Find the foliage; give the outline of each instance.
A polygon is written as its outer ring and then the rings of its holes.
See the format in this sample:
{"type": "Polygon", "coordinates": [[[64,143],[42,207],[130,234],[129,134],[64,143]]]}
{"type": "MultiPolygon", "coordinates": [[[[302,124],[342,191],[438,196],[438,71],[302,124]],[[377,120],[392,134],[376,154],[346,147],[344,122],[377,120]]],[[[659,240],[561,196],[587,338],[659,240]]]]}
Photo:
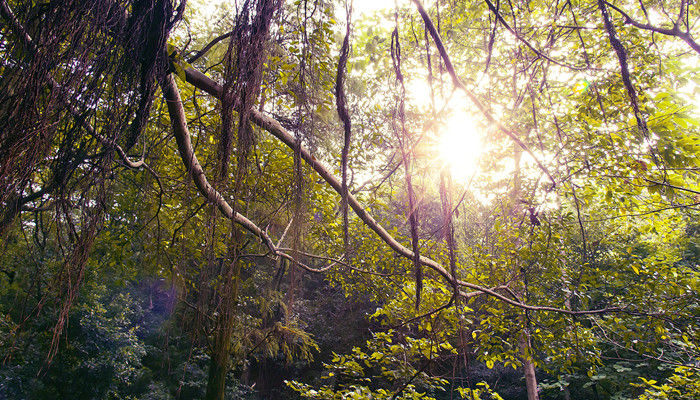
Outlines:
{"type": "Polygon", "coordinates": [[[429,394],[438,391],[443,391],[448,381],[428,374],[425,370],[431,362],[433,357],[444,351],[452,351],[451,345],[444,343],[437,345],[426,339],[414,339],[406,336],[402,341],[398,341],[393,331],[375,333],[365,344],[366,351],[354,346],[351,353],[344,355],[334,354],[330,364],[324,364],[325,372],[321,378],[325,383],[317,389],[305,384],[294,381],[286,382],[293,390],[310,399],[361,399],[365,398],[382,399],[435,399],[429,394]],[[423,365],[419,368],[414,367],[419,361],[423,365]]]}
{"type": "Polygon", "coordinates": [[[667,378],[666,383],[659,385],[656,380],[651,379],[639,378],[645,383],[639,386],[645,387],[645,393],[639,397],[639,400],[666,399],[690,399],[697,398],[700,393],[700,381],[695,370],[685,367],[677,367],[669,378],[667,378]]]}
{"type": "Polygon", "coordinates": [[[349,13],[349,2],[322,0],[225,2],[211,8],[203,1],[146,0],[38,2],[0,0],[0,309],[0,398],[360,398],[487,399],[546,398],[647,399],[699,397],[697,367],[700,359],[699,290],[700,120],[698,116],[698,3],[674,0],[629,2],[465,1],[406,2],[372,14],[349,13]],[[348,183],[353,211],[343,219],[340,154],[348,150],[348,183]],[[349,146],[335,111],[344,91],[352,128],[349,146]],[[345,77],[337,64],[346,23],[351,45],[345,77]],[[477,139],[448,143],[448,136],[477,139]]]}

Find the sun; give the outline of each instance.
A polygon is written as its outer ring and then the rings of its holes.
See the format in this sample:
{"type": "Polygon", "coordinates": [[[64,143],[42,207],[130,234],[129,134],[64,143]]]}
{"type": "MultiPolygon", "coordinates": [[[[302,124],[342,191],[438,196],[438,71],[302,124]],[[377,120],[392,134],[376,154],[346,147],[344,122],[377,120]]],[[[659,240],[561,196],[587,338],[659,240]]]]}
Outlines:
{"type": "Polygon", "coordinates": [[[484,149],[483,136],[477,122],[467,112],[461,111],[454,111],[449,117],[439,133],[438,142],[438,151],[441,162],[450,170],[452,177],[456,183],[461,183],[465,184],[478,172],[479,160],[484,149]]]}

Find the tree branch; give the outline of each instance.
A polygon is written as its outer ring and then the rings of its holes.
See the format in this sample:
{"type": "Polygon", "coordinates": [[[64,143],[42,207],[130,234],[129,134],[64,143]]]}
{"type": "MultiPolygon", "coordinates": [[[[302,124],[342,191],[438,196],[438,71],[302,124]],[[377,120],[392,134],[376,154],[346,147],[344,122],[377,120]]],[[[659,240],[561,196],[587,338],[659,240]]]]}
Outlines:
{"type": "Polygon", "coordinates": [[[668,36],[672,36],[677,37],[684,41],[696,52],[700,55],[700,45],[690,36],[689,32],[684,32],[679,28],[679,24],[682,20],[684,13],[683,5],[681,5],[681,9],[679,13],[679,19],[671,29],[658,27],[648,24],[642,23],[633,19],[631,16],[616,6],[608,2],[605,2],[606,5],[622,15],[625,20],[625,24],[631,25],[640,29],[650,31],[668,36]]]}
{"type": "Polygon", "coordinates": [[[231,36],[233,32],[229,32],[219,36],[215,38],[211,41],[204,47],[198,51],[192,56],[187,59],[187,63],[191,64],[208,52],[211,48],[219,42],[231,36]]]}
{"type": "Polygon", "coordinates": [[[181,98],[172,74],[168,74],[162,81],[161,85],[171,121],[179,152],[184,165],[201,194],[212,204],[216,205],[219,210],[228,218],[241,225],[247,230],[258,236],[270,251],[277,255],[276,249],[270,237],[251,221],[239,213],[234,212],[232,208],[219,192],[211,186],[206,177],[205,173],[194,152],[192,145],[181,98]]]}
{"type": "Polygon", "coordinates": [[[324,272],[334,264],[319,269],[315,269],[295,260],[294,257],[279,249],[273,242],[269,235],[254,223],[240,213],[234,211],[230,205],[216,189],[208,182],[205,173],[194,152],[191,141],[184,110],[178,89],[172,74],[168,74],[161,83],[171,122],[181,158],[186,169],[192,178],[199,192],[206,198],[209,203],[213,204],[220,210],[222,214],[258,237],[273,255],[282,257],[296,263],[302,268],[310,272],[324,272]]]}
{"type": "MultiPolygon", "coordinates": [[[[529,305],[511,299],[499,293],[492,289],[468,282],[457,280],[458,285],[489,295],[513,306],[533,311],[548,311],[571,315],[579,315],[602,314],[612,312],[624,312],[627,308],[615,307],[585,311],[573,311],[554,307],[529,305]]],[[[372,230],[396,253],[410,260],[415,256],[412,251],[401,244],[369,214],[352,194],[348,194],[348,203],[365,225],[372,230]]],[[[257,110],[253,109],[251,113],[251,121],[280,140],[292,150],[296,145],[294,136],[283,127],[279,122],[257,110]]],[[[191,84],[215,97],[220,97],[223,87],[202,73],[192,68],[185,68],[186,81],[191,84]]],[[[307,150],[303,146],[300,150],[301,156],[329,185],[338,194],[342,194],[342,183],[329,170],[307,150]]],[[[453,283],[453,279],[449,271],[439,263],[425,256],[420,256],[421,264],[432,269],[448,282],[453,283]]],[[[202,194],[215,200],[221,197],[212,187],[203,186],[204,190],[202,194]]],[[[197,163],[200,173],[192,176],[206,182],[201,166],[197,163]]],[[[191,152],[184,154],[183,161],[188,166],[187,160],[195,155],[191,152]]],[[[216,203],[220,210],[226,214],[225,210],[230,209],[230,206],[216,203]]],[[[245,218],[246,224],[252,225],[251,229],[264,233],[251,222],[245,218]]],[[[184,122],[184,111],[177,95],[177,99],[182,115],[179,119],[184,122]]],[[[180,128],[173,122],[174,130],[180,128]]],[[[225,202],[222,197],[220,201],[225,202]]]]}
{"type": "MultiPolygon", "coordinates": [[[[493,12],[497,20],[510,32],[520,41],[524,44],[531,50],[539,57],[560,66],[574,70],[580,71],[584,69],[584,68],[577,67],[560,62],[551,58],[540,51],[531,44],[524,38],[512,27],[508,23],[502,16],[498,8],[489,0],[485,0],[489,10],[493,12]]],[[[490,44],[489,49],[491,49],[492,43],[490,38],[490,44]]],[[[495,31],[495,26],[492,35],[493,38],[495,31]]],[[[413,1],[416,3],[416,0],[413,1]]],[[[489,58],[490,60],[490,53],[489,58]]]]}

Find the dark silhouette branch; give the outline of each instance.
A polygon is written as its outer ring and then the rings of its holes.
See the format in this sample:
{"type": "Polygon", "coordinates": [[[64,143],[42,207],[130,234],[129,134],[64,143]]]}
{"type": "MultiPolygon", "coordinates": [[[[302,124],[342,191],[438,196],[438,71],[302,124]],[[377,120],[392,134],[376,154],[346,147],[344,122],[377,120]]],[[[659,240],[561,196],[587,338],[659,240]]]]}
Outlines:
{"type": "MultiPolygon", "coordinates": [[[[650,140],[650,135],[649,130],[645,119],[640,110],[638,98],[635,88],[631,80],[631,75],[629,70],[627,54],[626,50],[624,46],[617,36],[616,30],[612,22],[604,0],[598,0],[598,7],[600,11],[609,40],[610,44],[617,56],[623,83],[628,94],[633,110],[638,127],[645,139],[650,140]]],[[[652,148],[651,153],[654,162],[659,164],[652,148]]]]}
{"type": "MultiPolygon", "coordinates": [[[[495,16],[498,22],[499,22],[520,41],[531,50],[539,57],[560,66],[574,70],[584,70],[584,68],[577,67],[569,65],[553,59],[543,53],[532,45],[513,28],[508,23],[502,16],[499,10],[498,6],[496,6],[489,0],[485,0],[486,3],[489,9],[495,16]]],[[[496,29],[494,25],[489,44],[489,60],[490,58],[490,53],[493,43],[493,37],[495,34],[496,29]]],[[[414,0],[415,4],[416,0],[414,0]]]]}
{"type": "Polygon", "coordinates": [[[221,41],[231,36],[234,32],[229,32],[219,36],[215,38],[206,45],[202,49],[198,51],[192,56],[187,59],[187,63],[191,64],[193,63],[205,54],[215,45],[221,41]]]}
{"type": "Polygon", "coordinates": [[[679,28],[682,21],[685,13],[683,5],[681,5],[679,15],[678,21],[676,21],[671,29],[659,27],[637,21],[624,11],[618,7],[608,2],[605,2],[606,5],[622,15],[625,24],[634,26],[634,27],[668,36],[672,36],[677,37],[686,42],[696,53],[700,54],[700,45],[692,37],[688,31],[683,31],[679,28]]]}

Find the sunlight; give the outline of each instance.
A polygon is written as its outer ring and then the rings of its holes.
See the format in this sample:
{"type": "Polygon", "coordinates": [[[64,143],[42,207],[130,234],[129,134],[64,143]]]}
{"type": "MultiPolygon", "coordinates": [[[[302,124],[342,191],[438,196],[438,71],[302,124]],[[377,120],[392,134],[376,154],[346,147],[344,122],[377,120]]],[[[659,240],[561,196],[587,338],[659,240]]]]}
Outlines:
{"type": "Polygon", "coordinates": [[[465,183],[469,181],[478,170],[478,165],[479,159],[483,151],[483,137],[478,128],[476,121],[467,113],[463,111],[458,111],[453,113],[447,121],[438,139],[438,150],[441,161],[449,168],[453,178],[458,183],[465,183]]]}
{"type": "MultiPolygon", "coordinates": [[[[395,2],[392,0],[352,0],[353,8],[355,15],[363,16],[367,16],[381,10],[393,9],[395,6],[395,2]]],[[[343,4],[342,0],[339,4],[343,4]]]]}
{"type": "MultiPolygon", "coordinates": [[[[436,93],[434,98],[435,106],[439,113],[436,135],[433,140],[434,150],[434,159],[440,166],[448,168],[456,185],[466,185],[479,171],[479,163],[481,155],[485,150],[484,135],[485,127],[479,123],[479,118],[467,110],[471,102],[462,91],[454,91],[446,94],[436,93]]],[[[429,113],[432,107],[430,88],[427,82],[427,77],[409,80],[406,84],[408,102],[420,112],[429,113]]]]}

